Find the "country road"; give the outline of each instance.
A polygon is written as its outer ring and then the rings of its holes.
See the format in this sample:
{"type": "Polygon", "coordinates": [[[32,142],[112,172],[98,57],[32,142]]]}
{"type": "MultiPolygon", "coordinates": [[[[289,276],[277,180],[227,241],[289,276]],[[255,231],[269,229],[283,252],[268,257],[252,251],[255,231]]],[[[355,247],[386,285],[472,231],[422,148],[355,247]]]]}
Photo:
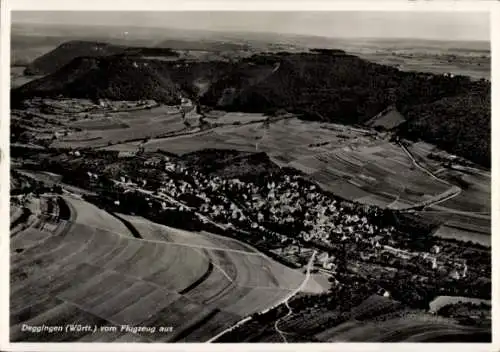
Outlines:
{"type": "Polygon", "coordinates": [[[405,208],[398,209],[402,211],[407,211],[415,209],[415,208],[432,206],[433,205],[444,202],[457,196],[462,192],[461,188],[445,180],[440,178],[423,166],[414,158],[412,154],[402,142],[396,142],[403,150],[412,161],[415,166],[430,176],[434,179],[451,187],[450,189],[432,198],[410,206],[405,208]]]}
{"type": "Polygon", "coordinates": [[[314,263],[314,259],[317,252],[315,249],[308,263],[306,272],[306,276],[300,286],[287,297],[284,302],[283,302],[289,311],[288,312],[285,316],[280,318],[281,319],[276,320],[274,325],[275,329],[281,337],[286,344],[288,342],[285,336],[284,335],[285,333],[279,329],[278,324],[279,326],[279,322],[293,314],[293,312],[290,306],[289,305],[289,300],[299,292],[300,292],[307,283],[307,280],[308,282],[310,276],[310,272],[314,263]]]}
{"type": "MultiPolygon", "coordinates": [[[[317,251],[318,250],[314,250],[313,254],[312,254],[307,266],[306,273],[304,279],[300,285],[285,298],[281,301],[266,309],[260,312],[261,315],[275,308],[284,303],[289,310],[288,316],[292,313],[291,309],[288,304],[289,300],[303,289],[307,283],[310,277],[311,271],[317,251]]],[[[234,324],[208,340],[205,342],[210,343],[216,341],[218,338],[242,325],[253,318],[249,316],[234,324]]],[[[277,327],[275,322],[275,327],[280,334],[286,342],[286,338],[282,334],[277,327]]]]}
{"type": "Polygon", "coordinates": [[[398,142],[398,144],[412,161],[414,165],[422,171],[426,173],[433,178],[438,181],[447,185],[452,185],[452,184],[445,180],[438,177],[428,169],[421,165],[419,163],[414,157],[410,151],[409,151],[405,145],[400,142],[398,142]]]}

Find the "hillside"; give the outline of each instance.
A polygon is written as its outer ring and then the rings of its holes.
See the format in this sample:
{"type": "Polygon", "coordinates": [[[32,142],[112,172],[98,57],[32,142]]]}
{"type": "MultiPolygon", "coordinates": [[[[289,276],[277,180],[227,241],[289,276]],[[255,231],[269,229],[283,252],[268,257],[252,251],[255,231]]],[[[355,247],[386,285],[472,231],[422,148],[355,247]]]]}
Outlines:
{"type": "Polygon", "coordinates": [[[485,166],[490,166],[490,157],[491,109],[489,99],[489,88],[483,92],[474,92],[453,97],[447,97],[428,104],[420,104],[409,107],[405,111],[409,121],[401,130],[401,134],[414,139],[422,139],[437,145],[444,149],[485,166]]]}
{"type": "Polygon", "coordinates": [[[104,56],[117,54],[123,52],[125,48],[120,46],[100,42],[74,41],[70,41],[62,44],[53,50],[39,57],[26,67],[25,74],[30,75],[40,75],[53,73],[67,64],[77,57],[85,56],[90,57],[104,56]]]}
{"type": "Polygon", "coordinates": [[[485,80],[473,81],[467,77],[414,72],[404,72],[392,67],[376,64],[339,50],[315,49],[307,53],[290,53],[260,54],[234,62],[199,62],[148,60],[142,58],[154,49],[137,48],[135,52],[129,50],[119,55],[77,58],[48,77],[31,82],[13,91],[14,100],[38,96],[61,96],[83,98],[105,98],[119,100],[153,99],[165,103],[175,102],[180,90],[196,102],[209,108],[230,111],[272,113],[280,109],[299,115],[302,119],[358,125],[366,123],[389,107],[394,106],[401,116],[387,116],[390,127],[397,127],[396,132],[413,139],[421,139],[484,166],[490,166],[490,82],[485,80]]]}
{"type": "Polygon", "coordinates": [[[152,48],[142,47],[131,47],[100,42],[88,41],[69,41],[60,45],[53,50],[39,57],[27,66],[24,72],[27,75],[43,75],[50,74],[55,72],[76,58],[81,57],[97,57],[114,55],[118,54],[139,55],[178,56],[177,52],[161,47],[152,48]]]}
{"type": "Polygon", "coordinates": [[[271,112],[281,108],[298,114],[304,119],[353,124],[365,123],[390,105],[394,105],[408,121],[407,128],[400,131],[412,131],[408,135],[434,143],[450,152],[466,157],[485,166],[489,166],[490,125],[484,121],[490,121],[490,81],[471,81],[468,77],[430,74],[414,72],[403,72],[391,67],[372,63],[341,51],[317,50],[313,53],[258,55],[243,60],[225,76],[213,84],[201,100],[202,104],[232,111],[259,112],[271,112]],[[480,138],[485,146],[471,152],[470,146],[475,144],[480,138]],[[457,141],[455,132],[457,128],[465,131],[457,141]],[[464,118],[455,118],[457,109],[464,118]],[[466,125],[471,121],[482,121],[471,126],[466,125]],[[437,105],[440,110],[439,117],[435,112],[437,105]]]}
{"type": "Polygon", "coordinates": [[[111,56],[107,57],[79,57],[61,69],[52,74],[24,85],[12,91],[13,103],[28,97],[55,97],[60,95],[65,97],[78,98],[122,100],[141,100],[150,99],[169,104],[177,103],[179,99],[179,92],[176,85],[171,80],[169,72],[161,62],[154,60],[147,60],[126,56],[111,56]]]}

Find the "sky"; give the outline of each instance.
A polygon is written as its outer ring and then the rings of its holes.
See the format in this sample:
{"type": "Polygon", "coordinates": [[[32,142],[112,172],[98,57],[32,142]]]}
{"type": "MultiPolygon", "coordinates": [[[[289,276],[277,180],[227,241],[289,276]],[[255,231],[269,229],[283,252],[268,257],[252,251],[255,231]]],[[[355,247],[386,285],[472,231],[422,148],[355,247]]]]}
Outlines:
{"type": "Polygon", "coordinates": [[[264,32],[291,34],[315,35],[328,37],[412,38],[443,40],[490,40],[489,14],[485,12],[417,12],[413,11],[403,12],[364,12],[360,11],[352,12],[200,12],[81,12],[52,12],[16,11],[12,13],[12,23],[24,22],[50,24],[107,25],[126,26],[159,27],[183,29],[225,31],[264,32]]]}

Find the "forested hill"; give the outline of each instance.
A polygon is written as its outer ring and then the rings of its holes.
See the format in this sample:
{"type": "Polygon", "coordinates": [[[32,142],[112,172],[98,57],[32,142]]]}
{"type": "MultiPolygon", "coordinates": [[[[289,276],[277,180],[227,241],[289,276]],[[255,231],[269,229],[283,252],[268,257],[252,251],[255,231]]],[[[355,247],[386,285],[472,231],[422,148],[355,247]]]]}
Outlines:
{"type": "Polygon", "coordinates": [[[116,56],[101,57],[78,57],[59,70],[52,74],[30,82],[11,91],[11,100],[14,107],[24,99],[32,97],[55,97],[60,96],[76,98],[122,100],[143,100],[152,99],[167,104],[174,104],[179,103],[179,88],[171,79],[169,70],[161,61],[153,60],[145,60],[136,57],[116,56]]]}
{"type": "Polygon", "coordinates": [[[376,64],[338,50],[318,49],[307,53],[289,53],[259,54],[233,62],[199,62],[144,60],[137,55],[132,57],[127,52],[104,57],[90,57],[75,59],[49,76],[29,83],[12,92],[14,102],[34,96],[61,96],[128,100],[153,99],[166,103],[177,101],[180,93],[186,94],[202,105],[212,108],[246,112],[274,112],[281,109],[298,114],[301,118],[350,124],[362,124],[390,106],[395,106],[408,121],[397,128],[399,133],[411,138],[419,138],[485,166],[490,166],[490,95],[491,85],[489,81],[473,81],[463,76],[436,75],[428,73],[404,72],[392,67],[376,64]]]}
{"type": "Polygon", "coordinates": [[[420,138],[485,166],[490,165],[490,81],[472,81],[467,77],[400,71],[396,68],[372,63],[341,51],[319,50],[313,53],[266,55],[259,55],[243,60],[225,76],[215,82],[201,99],[203,104],[229,110],[255,112],[270,112],[281,109],[297,113],[306,119],[357,124],[365,122],[390,105],[395,105],[409,121],[400,127],[400,133],[413,138],[420,138]],[[278,66],[278,69],[269,74],[269,70],[278,66]],[[259,73],[263,79],[255,79],[259,73]]]}
{"type": "Polygon", "coordinates": [[[180,55],[171,49],[160,47],[155,48],[141,47],[132,47],[117,45],[101,42],[75,40],[63,43],[53,50],[39,57],[27,66],[25,70],[25,74],[30,75],[44,75],[53,73],[65,66],[78,57],[95,57],[115,55],[120,54],[135,55],[168,56],[176,57],[180,55]]]}

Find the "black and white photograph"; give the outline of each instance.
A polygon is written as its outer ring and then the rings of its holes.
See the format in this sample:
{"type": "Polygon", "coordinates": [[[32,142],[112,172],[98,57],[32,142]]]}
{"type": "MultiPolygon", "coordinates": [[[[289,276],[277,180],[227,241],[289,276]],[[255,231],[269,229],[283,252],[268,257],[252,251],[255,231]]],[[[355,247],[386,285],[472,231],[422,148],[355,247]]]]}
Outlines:
{"type": "Polygon", "coordinates": [[[8,331],[10,343],[269,343],[405,342],[492,343],[491,160],[491,16],[490,11],[353,11],[120,11],[118,5],[115,11],[10,11],[10,137],[9,236],[8,331]]]}

